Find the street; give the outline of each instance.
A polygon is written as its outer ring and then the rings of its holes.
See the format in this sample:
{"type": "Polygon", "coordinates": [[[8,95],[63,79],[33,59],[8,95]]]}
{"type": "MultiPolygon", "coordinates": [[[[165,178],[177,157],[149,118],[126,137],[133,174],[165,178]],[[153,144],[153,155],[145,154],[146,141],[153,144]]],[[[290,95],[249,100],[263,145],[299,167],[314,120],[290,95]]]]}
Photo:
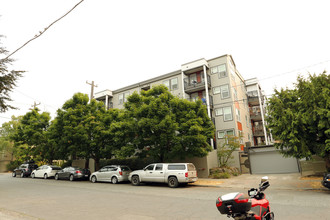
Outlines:
{"type": "MultiPolygon", "coordinates": [[[[22,178],[18,177],[14,178],[8,173],[4,174],[0,174],[0,219],[7,219],[11,220],[22,219],[111,219],[205,219],[229,219],[225,216],[220,215],[215,205],[215,201],[218,196],[231,192],[240,191],[244,192],[244,190],[215,187],[211,187],[189,186],[172,189],[164,185],[143,185],[135,187],[128,183],[122,183],[114,185],[110,183],[97,183],[93,184],[88,181],[75,181],[71,182],[66,180],[56,181],[53,179],[42,179],[22,178]]],[[[266,190],[266,195],[270,202],[271,209],[275,214],[276,219],[330,219],[330,191],[320,191],[272,190],[271,187],[266,190]]]]}

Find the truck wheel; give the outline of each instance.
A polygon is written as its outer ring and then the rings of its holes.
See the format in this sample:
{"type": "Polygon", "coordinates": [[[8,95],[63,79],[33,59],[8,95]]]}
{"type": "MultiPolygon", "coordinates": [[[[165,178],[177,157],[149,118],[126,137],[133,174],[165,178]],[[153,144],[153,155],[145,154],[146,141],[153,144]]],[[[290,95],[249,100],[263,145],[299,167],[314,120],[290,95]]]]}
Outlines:
{"type": "Polygon", "coordinates": [[[178,187],[179,184],[177,178],[175,177],[169,177],[168,181],[168,185],[169,187],[174,188],[178,187]]]}
{"type": "Polygon", "coordinates": [[[138,176],[136,174],[134,177],[133,175],[131,181],[132,185],[137,186],[140,184],[140,181],[138,176]]]}
{"type": "Polygon", "coordinates": [[[12,175],[12,177],[16,177],[16,172],[13,172],[12,175]]]}

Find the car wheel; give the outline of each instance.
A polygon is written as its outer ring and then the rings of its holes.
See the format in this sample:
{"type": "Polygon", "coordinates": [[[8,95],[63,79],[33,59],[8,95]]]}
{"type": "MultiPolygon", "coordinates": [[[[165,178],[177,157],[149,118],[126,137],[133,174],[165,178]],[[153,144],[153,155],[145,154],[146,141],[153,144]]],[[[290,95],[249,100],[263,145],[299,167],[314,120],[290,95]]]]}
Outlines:
{"type": "Polygon", "coordinates": [[[92,176],[91,178],[91,182],[94,183],[98,182],[97,181],[97,180],[96,176],[92,176]]]}
{"type": "Polygon", "coordinates": [[[135,175],[136,176],[132,176],[131,181],[132,185],[137,186],[140,184],[139,176],[135,175]]]}
{"type": "Polygon", "coordinates": [[[59,179],[59,175],[57,173],[54,178],[56,179],[54,180],[58,180],[59,179]]]}
{"type": "Polygon", "coordinates": [[[177,178],[175,177],[170,177],[168,180],[168,186],[172,188],[174,188],[178,187],[179,184],[177,178]]]}
{"type": "Polygon", "coordinates": [[[72,175],[70,175],[69,180],[72,181],[74,180],[74,176],[72,175]]]}
{"type": "Polygon", "coordinates": [[[12,177],[16,177],[16,172],[13,172],[12,175],[12,177]]]}
{"type": "Polygon", "coordinates": [[[32,178],[35,178],[35,174],[33,172],[31,175],[32,178]]]}
{"type": "Polygon", "coordinates": [[[21,172],[20,177],[23,178],[24,176],[24,172],[21,172]]]}
{"type": "Polygon", "coordinates": [[[113,176],[111,180],[112,184],[117,184],[118,182],[117,176],[116,178],[114,175],[114,178],[113,176]]]}
{"type": "Polygon", "coordinates": [[[47,180],[48,176],[45,172],[44,177],[45,180],[46,178],[47,180]]]}

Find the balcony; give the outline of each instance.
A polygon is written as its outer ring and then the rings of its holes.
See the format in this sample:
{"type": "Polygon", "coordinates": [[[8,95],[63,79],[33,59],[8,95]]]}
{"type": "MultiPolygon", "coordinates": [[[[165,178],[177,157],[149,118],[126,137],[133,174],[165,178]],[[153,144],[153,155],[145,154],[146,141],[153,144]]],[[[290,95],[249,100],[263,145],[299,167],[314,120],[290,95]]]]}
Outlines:
{"type": "Polygon", "coordinates": [[[253,129],[253,135],[256,137],[260,137],[265,136],[264,133],[263,126],[261,125],[257,125],[259,126],[255,126],[253,129]]]}
{"type": "MultiPolygon", "coordinates": [[[[187,77],[184,81],[184,86],[185,92],[189,94],[189,93],[193,93],[198,91],[205,90],[205,82],[203,80],[200,82],[198,82],[194,80],[190,82],[189,83],[187,77]]],[[[211,87],[211,82],[210,77],[211,76],[207,75],[207,81],[208,89],[212,88],[211,87]]]]}
{"type": "MultiPolygon", "coordinates": [[[[211,96],[209,96],[210,108],[211,109],[213,109],[213,97],[211,96]]],[[[205,104],[206,106],[206,98],[203,97],[201,100],[204,106],[205,104]]],[[[196,101],[196,99],[195,98],[191,98],[186,100],[192,101],[196,101]]]]}
{"type": "Polygon", "coordinates": [[[255,107],[251,107],[249,108],[250,112],[250,116],[251,120],[256,121],[261,121],[262,119],[261,110],[259,106],[253,106],[255,107]]]}

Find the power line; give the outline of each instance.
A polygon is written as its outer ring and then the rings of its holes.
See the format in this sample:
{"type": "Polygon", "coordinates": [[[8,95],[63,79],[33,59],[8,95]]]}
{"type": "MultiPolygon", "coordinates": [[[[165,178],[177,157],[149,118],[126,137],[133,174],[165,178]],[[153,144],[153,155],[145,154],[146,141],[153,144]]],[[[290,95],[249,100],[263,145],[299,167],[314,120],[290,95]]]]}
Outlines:
{"type": "Polygon", "coordinates": [[[35,35],[32,39],[29,40],[20,47],[8,55],[6,58],[2,59],[1,60],[1,61],[9,59],[9,57],[10,57],[17,52],[27,45],[29,43],[34,40],[38,38],[44,33],[53,25],[60,20],[66,16],[72,11],[80,4],[85,0],[82,0],[78,3],[70,10],[62,16],[53,22],[42,31],[39,31],[39,33],[35,35]]]}

